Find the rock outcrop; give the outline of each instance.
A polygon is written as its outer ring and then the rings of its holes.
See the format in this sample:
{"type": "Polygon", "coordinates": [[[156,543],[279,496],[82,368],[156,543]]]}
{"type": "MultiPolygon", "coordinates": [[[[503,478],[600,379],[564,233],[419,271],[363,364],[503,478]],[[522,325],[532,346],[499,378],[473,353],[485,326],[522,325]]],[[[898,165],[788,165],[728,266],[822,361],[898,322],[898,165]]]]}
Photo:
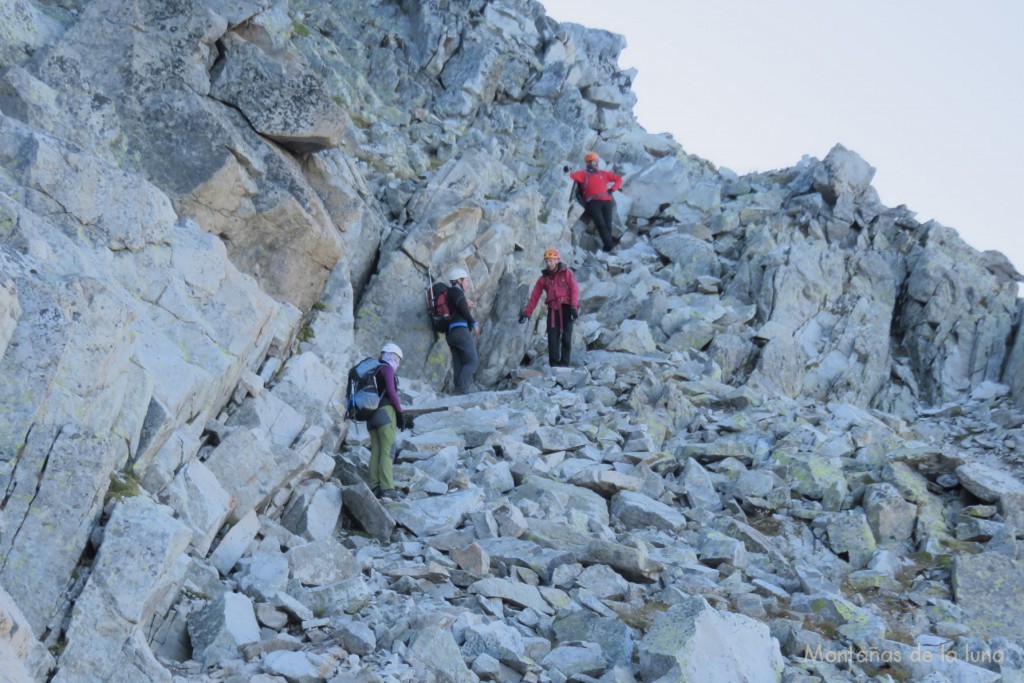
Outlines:
{"type": "Polygon", "coordinates": [[[1024,338],[1016,272],[997,254],[975,252],[951,229],[878,201],[870,164],[842,145],[792,168],[738,176],[641,129],[633,114],[632,73],[618,68],[622,37],[549,19],[535,0],[356,2],[141,2],[0,0],[0,557],[0,679],[16,681],[665,681],[1014,681],[1024,677],[1019,539],[1024,527],[1024,338]],[[379,501],[366,485],[369,436],[342,416],[347,370],[386,339],[404,349],[401,389],[414,424],[401,434],[395,470],[403,498],[379,501]],[[481,326],[478,392],[449,396],[450,354],[424,314],[424,287],[454,266],[467,268],[481,326]],[[576,273],[583,293],[571,369],[547,368],[543,322],[515,322],[547,246],[557,246],[576,273]],[[627,179],[617,201],[616,254],[599,254],[562,170],[592,148],[627,179]]]}

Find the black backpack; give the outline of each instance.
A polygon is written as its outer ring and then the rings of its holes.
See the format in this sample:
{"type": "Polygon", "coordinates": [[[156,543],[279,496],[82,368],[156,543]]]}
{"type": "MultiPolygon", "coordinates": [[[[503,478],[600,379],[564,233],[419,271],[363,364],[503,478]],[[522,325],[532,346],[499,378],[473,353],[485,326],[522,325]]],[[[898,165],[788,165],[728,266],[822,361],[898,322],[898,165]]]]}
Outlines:
{"type": "Polygon", "coordinates": [[[383,363],[375,358],[369,357],[361,361],[351,368],[348,374],[348,387],[346,399],[346,417],[351,420],[360,421],[365,421],[378,409],[382,392],[379,387],[377,379],[383,363]]]}
{"type": "Polygon", "coordinates": [[[441,281],[430,284],[429,279],[425,294],[426,298],[426,306],[432,329],[435,333],[447,333],[451,320],[451,315],[447,295],[449,286],[441,281]]]}
{"type": "Polygon", "coordinates": [[[586,207],[586,201],[584,197],[583,188],[581,183],[574,181],[570,197],[583,207],[586,207]]]}

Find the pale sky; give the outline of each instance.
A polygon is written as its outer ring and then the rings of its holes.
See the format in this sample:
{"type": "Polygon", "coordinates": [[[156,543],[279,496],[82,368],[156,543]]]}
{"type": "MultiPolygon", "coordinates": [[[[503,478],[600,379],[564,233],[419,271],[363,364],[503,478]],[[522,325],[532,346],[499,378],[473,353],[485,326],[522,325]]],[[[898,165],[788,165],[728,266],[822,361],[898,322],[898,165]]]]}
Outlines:
{"type": "Polygon", "coordinates": [[[540,0],[552,18],[626,35],[628,46],[619,59],[620,67],[638,69],[633,88],[639,101],[634,111],[646,131],[671,133],[685,150],[740,173],[794,166],[804,154],[822,159],[835,143],[842,143],[876,168],[873,184],[885,206],[906,205],[922,223],[932,218],[957,230],[964,240],[979,250],[998,249],[1024,273],[1024,221],[1016,200],[1024,190],[1024,2],[1017,0],[654,0],[540,0]]]}

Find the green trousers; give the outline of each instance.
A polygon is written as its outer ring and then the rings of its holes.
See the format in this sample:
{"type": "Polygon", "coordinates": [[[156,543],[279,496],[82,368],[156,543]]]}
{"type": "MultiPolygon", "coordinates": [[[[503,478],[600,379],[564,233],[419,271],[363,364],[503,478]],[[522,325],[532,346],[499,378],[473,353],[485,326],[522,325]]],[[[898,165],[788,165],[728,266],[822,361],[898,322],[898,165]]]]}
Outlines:
{"type": "Polygon", "coordinates": [[[369,484],[372,490],[379,486],[381,490],[393,489],[394,485],[391,453],[396,443],[397,429],[397,423],[395,411],[392,406],[388,405],[382,408],[388,414],[389,422],[381,427],[370,431],[371,441],[371,455],[369,463],[369,484]]]}

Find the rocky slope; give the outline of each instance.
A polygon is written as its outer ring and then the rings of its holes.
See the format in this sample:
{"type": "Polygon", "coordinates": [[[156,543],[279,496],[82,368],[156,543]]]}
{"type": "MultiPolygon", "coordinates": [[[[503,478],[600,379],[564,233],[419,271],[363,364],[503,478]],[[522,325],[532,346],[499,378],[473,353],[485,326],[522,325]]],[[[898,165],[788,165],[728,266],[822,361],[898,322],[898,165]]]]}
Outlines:
{"type": "Polygon", "coordinates": [[[873,168],[843,146],[791,168],[739,177],[636,125],[629,73],[617,67],[622,37],[550,20],[532,0],[384,2],[142,2],[0,0],[0,622],[0,675],[12,681],[682,681],[1024,681],[1024,606],[1018,530],[1024,527],[1024,345],[1015,272],[999,253],[976,253],[949,228],[882,205],[870,185],[873,168]],[[347,368],[384,339],[404,349],[403,392],[418,416],[401,439],[397,475],[408,496],[381,505],[364,484],[368,436],[339,415],[347,368]],[[447,397],[448,348],[428,330],[423,285],[457,263],[470,271],[483,324],[478,393],[447,397]],[[549,374],[541,329],[514,322],[547,245],[560,247],[582,281],[583,307],[573,369],[549,374]],[[618,203],[621,243],[615,256],[598,255],[561,170],[594,148],[627,179],[618,203]]]}

